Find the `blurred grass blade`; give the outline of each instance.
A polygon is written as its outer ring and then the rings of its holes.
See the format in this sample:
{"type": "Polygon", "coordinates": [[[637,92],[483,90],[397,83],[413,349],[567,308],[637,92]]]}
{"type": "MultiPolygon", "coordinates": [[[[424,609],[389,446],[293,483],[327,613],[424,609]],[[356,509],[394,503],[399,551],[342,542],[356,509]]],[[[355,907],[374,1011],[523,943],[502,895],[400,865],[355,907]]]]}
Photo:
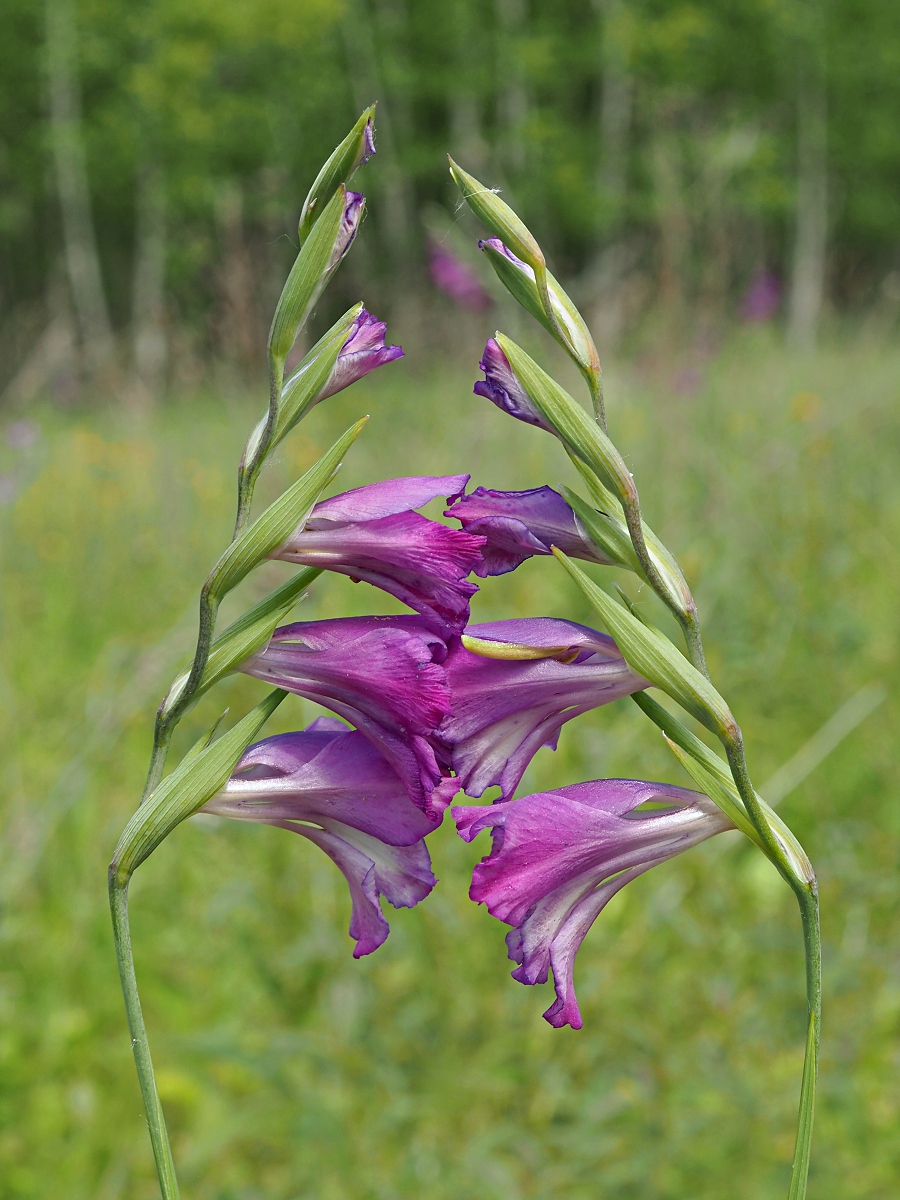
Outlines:
{"type": "Polygon", "coordinates": [[[824,725],[785,763],[767,780],[762,789],[772,804],[776,804],[793,790],[872,712],[886,699],[887,691],[880,685],[869,683],[842,705],[824,725]]]}

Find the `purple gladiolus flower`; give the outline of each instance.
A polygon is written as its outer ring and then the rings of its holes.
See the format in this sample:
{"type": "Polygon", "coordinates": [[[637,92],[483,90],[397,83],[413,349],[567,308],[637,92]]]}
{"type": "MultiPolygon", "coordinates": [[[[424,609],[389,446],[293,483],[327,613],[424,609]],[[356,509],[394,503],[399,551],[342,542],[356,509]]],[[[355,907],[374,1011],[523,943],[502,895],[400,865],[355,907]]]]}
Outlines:
{"type": "Polygon", "coordinates": [[[390,932],[378,899],[382,895],[395,907],[412,907],[425,898],[436,884],[423,838],[435,828],[434,822],[412,804],[402,782],[383,757],[364,737],[333,718],[319,718],[304,731],[273,736],[247,749],[225,788],[204,805],[202,812],[282,827],[308,838],[328,854],[347,878],[352,900],[350,935],[356,942],[354,958],[369,954],[384,942],[390,932]]]}
{"type": "Polygon", "coordinates": [[[348,337],[340,351],[327,383],[316,399],[316,403],[346,388],[376,368],[403,357],[403,349],[399,346],[386,346],[385,341],[386,323],[380,321],[364,308],[355,320],[348,337]]]}
{"type": "Polygon", "coordinates": [[[462,307],[474,311],[483,311],[492,305],[492,301],[490,296],[481,284],[473,270],[438,241],[429,238],[428,246],[430,278],[435,286],[462,307]]]}
{"type": "Polygon", "coordinates": [[[478,366],[485,374],[485,380],[476,382],[473,394],[485,397],[511,416],[555,434],[555,430],[548,424],[520,383],[503,351],[494,338],[487,341],[483,357],[478,366]]]}
{"type": "Polygon", "coordinates": [[[590,539],[576,513],[556,491],[547,486],[524,491],[500,491],[479,487],[469,494],[453,498],[452,505],[443,515],[458,519],[467,533],[485,536],[486,542],[481,551],[482,562],[473,568],[479,577],[500,575],[514,570],[524,561],[534,555],[550,555],[552,546],[556,546],[569,556],[606,565],[612,563],[590,539]]]}
{"type": "Polygon", "coordinates": [[[368,616],[295,623],[276,630],[267,648],[244,661],[239,670],[321,704],[358,728],[382,753],[404,783],[413,802],[436,821],[459,787],[457,782],[444,776],[431,740],[439,723],[450,713],[450,691],[445,667],[446,643],[423,618],[412,616],[368,616]]]}
{"type": "Polygon", "coordinates": [[[525,618],[468,626],[462,639],[452,641],[445,666],[451,689],[452,713],[441,724],[436,735],[446,747],[445,754],[467,795],[478,797],[489,787],[499,784],[504,799],[512,795],[531,759],[542,745],[555,749],[562,724],[578,715],[647,687],[649,683],[628,666],[611,637],[573,622],[552,618],[525,618]]]}
{"type": "Polygon", "coordinates": [[[389,480],[357,488],[317,504],[309,517],[271,557],[335,571],[375,585],[430,619],[438,631],[460,632],[468,619],[469,598],[479,589],[465,577],[480,566],[484,538],[441,525],[412,511],[438,496],[446,496],[465,487],[468,475],[437,477],[413,477],[389,480]]]}
{"type": "Polygon", "coordinates": [[[583,1025],[573,985],[574,958],[584,936],[608,901],[626,884],[655,865],[732,826],[710,799],[698,793],[671,785],[632,780],[610,779],[578,784],[486,807],[453,807],[459,834],[468,842],[484,829],[493,830],[493,852],[474,869],[470,898],[485,904],[491,914],[513,927],[506,938],[510,959],[519,964],[512,977],[525,984],[545,983],[552,970],[557,998],[543,1017],[555,1027],[583,1025]]]}

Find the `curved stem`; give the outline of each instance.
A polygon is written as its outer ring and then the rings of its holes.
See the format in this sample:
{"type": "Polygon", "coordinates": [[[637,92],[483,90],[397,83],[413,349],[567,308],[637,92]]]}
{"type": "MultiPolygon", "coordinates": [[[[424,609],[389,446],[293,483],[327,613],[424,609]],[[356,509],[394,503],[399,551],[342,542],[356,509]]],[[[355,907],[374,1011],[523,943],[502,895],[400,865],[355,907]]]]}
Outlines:
{"type": "Polygon", "coordinates": [[[164,1115],[158,1093],[136,981],[130,933],[127,897],[129,880],[119,880],[113,863],[109,875],[109,896],[116,950],[122,987],[131,1035],[133,1052],[143,1098],[147,1122],[163,1200],[179,1200],[179,1190],[164,1115]]]}

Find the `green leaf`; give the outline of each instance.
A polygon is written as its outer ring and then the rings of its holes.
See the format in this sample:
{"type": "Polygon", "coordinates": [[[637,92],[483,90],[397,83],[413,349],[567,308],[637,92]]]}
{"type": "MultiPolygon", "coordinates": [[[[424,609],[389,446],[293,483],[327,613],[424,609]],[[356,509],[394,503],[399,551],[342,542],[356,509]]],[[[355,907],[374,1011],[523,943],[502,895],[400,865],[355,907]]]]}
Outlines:
{"type": "Polygon", "coordinates": [[[544,256],[537,241],[511,207],[494,192],[458,166],[453,159],[449,158],[451,174],[471,210],[493,234],[498,237],[520,258],[534,269],[543,269],[545,265],[544,256]]]}
{"type": "Polygon", "coordinates": [[[195,812],[224,786],[241,756],[254,739],[268,718],[288,693],[281,690],[274,690],[249,714],[232,729],[210,745],[200,749],[195,747],[171,774],[162,781],[131,818],[121,836],[113,858],[117,878],[124,883],[137,868],[179,823],[195,812]]]}
{"type": "Polygon", "coordinates": [[[320,198],[331,196],[338,185],[348,183],[362,162],[366,148],[366,126],[373,120],[376,106],[373,104],[362,113],[351,130],[332,153],[319,172],[307,196],[302,209],[298,229],[301,244],[305,242],[321,211],[320,198]]]}
{"type": "Polygon", "coordinates": [[[273,362],[282,370],[286,359],[309,313],[339,263],[331,261],[334,248],[344,215],[346,190],[341,184],[323,210],[296,259],[284,287],[274,315],[269,337],[268,349],[273,362]]]}
{"type": "MultiPolygon", "coordinates": [[[[212,686],[268,642],[276,628],[294,605],[300,600],[304,591],[322,572],[316,568],[305,568],[280,586],[234,622],[213,641],[201,680],[191,699],[191,705],[212,686]]],[[[190,673],[189,667],[173,683],[162,705],[163,717],[178,700],[190,673]]]]}
{"type": "Polygon", "coordinates": [[[709,681],[690,663],[664,635],[639,621],[603,591],[562,552],[555,548],[553,552],[598,612],[625,659],[632,668],[673,698],[702,724],[720,736],[726,737],[738,727],[726,703],[709,681]]]}
{"type": "Polygon", "coordinates": [[[504,335],[498,332],[495,337],[523,388],[547,421],[566,445],[610,486],[623,502],[634,501],[637,495],[633,479],[616,447],[581,406],[519,346],[504,335]]]}
{"type": "Polygon", "coordinates": [[[367,421],[365,417],[352,426],[313,466],[257,519],[252,526],[227,548],[209,575],[205,587],[211,600],[218,601],[274,550],[283,543],[313,507],[320,494],[337,472],[345,454],[367,421]]]}

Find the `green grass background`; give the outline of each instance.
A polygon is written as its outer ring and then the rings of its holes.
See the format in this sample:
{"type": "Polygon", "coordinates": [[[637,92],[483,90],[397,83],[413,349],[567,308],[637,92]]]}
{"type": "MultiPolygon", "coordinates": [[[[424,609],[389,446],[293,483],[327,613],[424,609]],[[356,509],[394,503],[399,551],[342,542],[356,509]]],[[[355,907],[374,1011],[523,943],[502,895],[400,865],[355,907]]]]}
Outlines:
{"type": "MultiPolygon", "coordinates": [[[[728,835],[648,874],[612,901],[579,952],[576,979],[585,1029],[553,1031],[540,1018],[552,992],[510,981],[501,925],[466,899],[469,869],[487,849],[487,838],[465,847],[446,825],[430,840],[440,886],[418,909],[390,914],[391,938],[373,957],[352,961],[348,898],[337,869],[313,846],[280,830],[204,820],[184,824],[137,874],[131,896],[138,975],[185,1196],[199,1200],[588,1200],[757,1200],[786,1194],[805,1031],[800,927],[792,895],[757,852],[728,835]]],[[[896,748],[900,507],[900,350],[852,337],[808,359],[791,358],[765,333],[748,331],[698,362],[648,355],[608,370],[611,428],[640,484],[647,519],[681,558],[700,601],[713,675],[744,728],[752,772],[759,785],[865,683],[885,684],[889,697],[781,806],[820,871],[825,952],[823,1067],[810,1200],[888,1200],[900,1182],[900,967],[898,928],[900,822],[896,748]]],[[[19,494],[2,511],[2,844],[0,858],[0,1196],[14,1200],[144,1200],[157,1194],[114,960],[105,893],[105,864],[141,789],[154,705],[191,648],[194,595],[231,528],[234,466],[259,398],[200,395],[171,400],[148,415],[121,410],[35,414],[42,435],[34,446],[0,451],[19,494]]],[[[345,464],[338,489],[397,474],[472,471],[475,482],[504,488],[574,480],[564,455],[551,437],[512,422],[470,393],[474,372],[466,360],[429,376],[402,362],[321,406],[286,442],[262,489],[271,498],[363,411],[373,418],[345,464]]],[[[688,782],[639,711],[626,700],[568,725],[557,753],[540,752],[520,791],[618,773],[688,782]]],[[[475,619],[547,613],[592,622],[584,602],[553,562],[534,559],[513,575],[486,583],[473,605],[475,619]]],[[[367,586],[326,576],[297,611],[298,618],[391,610],[391,601],[367,586]]],[[[234,720],[263,694],[262,684],[239,677],[216,689],[183,724],[176,754],[227,705],[234,720]]],[[[283,577],[285,568],[271,564],[233,599],[231,613],[283,577]]],[[[290,697],[268,731],[299,727],[315,710],[290,697]]],[[[663,620],[654,602],[623,580],[651,616],[663,620]]]]}

